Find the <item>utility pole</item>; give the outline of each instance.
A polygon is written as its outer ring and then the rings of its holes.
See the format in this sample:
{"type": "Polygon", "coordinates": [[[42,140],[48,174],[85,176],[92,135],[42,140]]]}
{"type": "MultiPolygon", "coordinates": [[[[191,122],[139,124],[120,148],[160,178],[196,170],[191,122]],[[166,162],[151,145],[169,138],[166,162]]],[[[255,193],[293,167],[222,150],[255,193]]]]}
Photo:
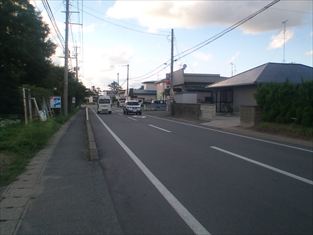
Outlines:
{"type": "Polygon", "coordinates": [[[284,38],[283,51],[283,63],[285,63],[285,51],[286,37],[286,24],[288,20],[286,20],[282,22],[284,28],[283,29],[284,38]]]}
{"type": "Polygon", "coordinates": [[[171,29],[171,58],[170,75],[171,86],[170,89],[170,96],[171,102],[172,102],[174,98],[173,83],[173,74],[174,58],[174,31],[175,30],[171,29]]]}
{"type": "Polygon", "coordinates": [[[127,93],[127,97],[128,99],[129,91],[129,64],[127,64],[127,90],[126,95],[127,93]]]}
{"type": "Polygon", "coordinates": [[[79,68],[78,65],[78,52],[77,51],[78,47],[76,45],[75,47],[75,51],[76,65],[75,69],[76,75],[76,80],[78,81],[79,80],[78,73],[79,68]]]}
{"type": "Polygon", "coordinates": [[[119,85],[119,73],[117,73],[117,90],[115,95],[119,95],[119,90],[120,92],[119,85]]]}
{"type": "Polygon", "coordinates": [[[64,88],[63,97],[64,115],[67,116],[68,114],[68,58],[69,54],[68,45],[68,41],[69,23],[69,0],[66,0],[66,10],[65,15],[66,13],[65,22],[65,53],[64,72],[64,88]]]}

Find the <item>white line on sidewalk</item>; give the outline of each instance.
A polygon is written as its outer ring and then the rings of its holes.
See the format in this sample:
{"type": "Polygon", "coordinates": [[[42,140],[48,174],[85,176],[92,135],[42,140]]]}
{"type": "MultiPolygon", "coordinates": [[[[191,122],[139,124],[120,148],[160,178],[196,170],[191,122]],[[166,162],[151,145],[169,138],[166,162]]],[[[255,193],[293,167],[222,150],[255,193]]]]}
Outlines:
{"type": "Polygon", "coordinates": [[[207,127],[200,126],[188,123],[172,120],[165,118],[157,117],[150,115],[146,115],[148,116],[156,119],[165,120],[171,122],[188,126],[195,127],[201,129],[208,130],[220,133],[231,135],[239,137],[253,140],[257,141],[271,144],[280,146],[294,149],[308,152],[313,153],[313,150],[309,149],[307,149],[290,145],[279,143],[274,141],[266,140],[248,136],[243,135],[225,131],[223,131],[207,127]]]}
{"type": "Polygon", "coordinates": [[[279,173],[295,179],[311,185],[313,185],[313,181],[310,180],[296,175],[279,169],[268,165],[251,159],[245,157],[234,153],[214,146],[211,146],[211,148],[228,154],[238,158],[249,162],[260,166],[268,169],[279,173]]]}
{"type": "Polygon", "coordinates": [[[178,200],[158,179],[141,161],[128,147],[107,125],[98,115],[96,115],[99,120],[102,124],[124,150],[134,162],[150,181],[173,208],[177,213],[185,222],[192,230],[195,234],[204,235],[210,235],[210,234],[203,225],[200,224],[200,223],[178,200]]]}
{"type": "Polygon", "coordinates": [[[151,124],[149,124],[149,126],[160,130],[168,133],[171,133],[171,131],[161,128],[151,124]]]}
{"type": "Polygon", "coordinates": [[[135,121],[136,121],[138,120],[131,117],[128,117],[128,119],[135,121]]]}

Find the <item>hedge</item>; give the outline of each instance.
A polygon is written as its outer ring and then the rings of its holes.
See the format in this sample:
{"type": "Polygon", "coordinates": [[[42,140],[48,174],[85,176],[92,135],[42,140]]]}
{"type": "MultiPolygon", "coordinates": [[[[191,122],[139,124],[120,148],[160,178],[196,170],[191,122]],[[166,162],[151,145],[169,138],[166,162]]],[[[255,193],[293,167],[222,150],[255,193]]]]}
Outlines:
{"type": "Polygon", "coordinates": [[[296,123],[305,126],[309,127],[313,127],[313,81],[306,81],[299,84],[292,84],[288,81],[284,83],[276,83],[262,84],[257,87],[257,91],[255,96],[257,103],[260,107],[262,111],[262,120],[267,122],[288,123],[296,123]]]}

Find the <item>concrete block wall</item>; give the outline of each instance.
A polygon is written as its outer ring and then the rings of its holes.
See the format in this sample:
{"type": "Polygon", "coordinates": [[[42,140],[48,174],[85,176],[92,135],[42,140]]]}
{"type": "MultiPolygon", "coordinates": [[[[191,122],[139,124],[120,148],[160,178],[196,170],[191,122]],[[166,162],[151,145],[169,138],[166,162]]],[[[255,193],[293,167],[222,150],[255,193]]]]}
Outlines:
{"type": "Polygon", "coordinates": [[[199,119],[203,121],[210,121],[214,119],[216,115],[216,105],[214,104],[201,104],[200,109],[200,115],[199,119]]]}
{"type": "Polygon", "coordinates": [[[240,106],[240,126],[248,128],[256,125],[260,122],[261,118],[261,114],[260,110],[258,106],[240,106]]]}
{"type": "Polygon", "coordinates": [[[181,117],[194,119],[199,120],[200,114],[200,104],[191,104],[177,103],[173,103],[172,115],[176,117],[181,117]]]}

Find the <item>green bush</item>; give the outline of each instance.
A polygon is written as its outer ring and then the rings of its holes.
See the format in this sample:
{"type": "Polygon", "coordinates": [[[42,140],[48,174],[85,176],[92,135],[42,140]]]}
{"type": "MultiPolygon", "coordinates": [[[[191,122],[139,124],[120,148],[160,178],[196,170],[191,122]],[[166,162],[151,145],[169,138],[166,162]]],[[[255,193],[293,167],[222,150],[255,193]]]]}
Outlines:
{"type": "Polygon", "coordinates": [[[256,98],[257,104],[261,107],[262,111],[262,120],[268,122],[287,123],[296,123],[305,126],[309,127],[313,127],[313,81],[306,81],[300,84],[295,85],[290,83],[288,81],[281,84],[277,83],[263,84],[258,86],[255,98],[256,98]]]}
{"type": "Polygon", "coordinates": [[[27,125],[21,124],[16,124],[8,125],[4,127],[0,128],[0,186],[5,185],[9,183],[24,170],[25,167],[32,157],[41,149],[45,146],[53,134],[60,128],[62,124],[66,122],[70,116],[67,117],[61,116],[56,117],[50,119],[45,122],[35,121],[27,125]]]}

